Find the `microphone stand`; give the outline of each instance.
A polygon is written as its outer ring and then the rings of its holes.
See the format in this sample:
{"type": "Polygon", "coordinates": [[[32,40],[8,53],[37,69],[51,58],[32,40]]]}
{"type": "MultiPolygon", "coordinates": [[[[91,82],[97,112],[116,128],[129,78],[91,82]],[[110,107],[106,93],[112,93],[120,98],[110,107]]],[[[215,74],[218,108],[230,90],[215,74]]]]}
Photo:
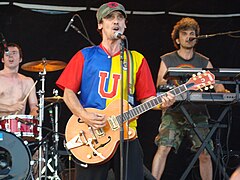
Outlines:
{"type": "Polygon", "coordinates": [[[238,33],[240,33],[240,30],[238,30],[234,31],[222,32],[210,35],[208,35],[212,37],[215,36],[224,35],[228,35],[238,33]]]}
{"type": "Polygon", "coordinates": [[[72,27],[76,32],[80,34],[93,46],[95,46],[95,44],[87,37],[75,26],[72,24],[69,26],[72,27]]]}
{"type": "Polygon", "coordinates": [[[124,178],[124,151],[123,153],[124,145],[124,132],[123,121],[124,123],[123,114],[124,113],[123,110],[124,110],[123,103],[124,98],[123,97],[123,90],[124,92],[123,83],[123,73],[124,57],[124,40],[121,39],[120,48],[120,56],[121,72],[121,115],[120,132],[120,180],[123,180],[124,178]]]}
{"type": "Polygon", "coordinates": [[[70,27],[74,29],[77,33],[81,34],[92,46],[96,46],[95,45],[90,39],[86,30],[85,26],[81,17],[79,16],[81,15],[75,14],[74,14],[67,26],[65,30],[66,33],[70,27]],[[77,27],[72,24],[74,22],[74,18],[77,17],[78,17],[82,25],[85,32],[85,34],[82,33],[77,27]]]}
{"type": "Polygon", "coordinates": [[[233,31],[223,32],[215,33],[215,34],[201,35],[198,36],[193,38],[193,40],[196,39],[204,39],[214,37],[216,36],[229,35],[237,33],[240,33],[240,30],[236,30],[238,31],[233,31]]]}

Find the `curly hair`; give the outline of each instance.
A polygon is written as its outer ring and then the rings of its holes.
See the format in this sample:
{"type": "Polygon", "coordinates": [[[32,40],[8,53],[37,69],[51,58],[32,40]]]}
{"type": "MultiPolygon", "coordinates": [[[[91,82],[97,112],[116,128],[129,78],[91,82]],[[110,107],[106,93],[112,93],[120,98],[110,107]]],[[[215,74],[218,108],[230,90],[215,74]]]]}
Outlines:
{"type": "Polygon", "coordinates": [[[179,45],[176,43],[176,39],[180,38],[179,37],[179,31],[181,30],[185,30],[192,29],[196,32],[195,33],[197,37],[200,33],[200,28],[198,23],[195,19],[187,17],[186,18],[182,18],[181,20],[176,23],[171,34],[171,37],[173,41],[174,45],[177,49],[179,49],[179,45]]]}

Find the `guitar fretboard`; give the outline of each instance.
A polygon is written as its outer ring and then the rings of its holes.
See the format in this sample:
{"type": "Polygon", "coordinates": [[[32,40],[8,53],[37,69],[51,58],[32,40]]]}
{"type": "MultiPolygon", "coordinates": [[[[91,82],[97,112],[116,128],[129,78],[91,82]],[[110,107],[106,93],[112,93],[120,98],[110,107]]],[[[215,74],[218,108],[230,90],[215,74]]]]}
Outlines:
{"type": "MultiPolygon", "coordinates": [[[[172,95],[177,96],[188,90],[188,89],[186,85],[187,84],[183,84],[167,92],[160,95],[155,98],[141,104],[133,108],[128,111],[123,113],[123,122],[130,120],[134,118],[151,109],[159,104],[163,103],[162,102],[161,98],[169,93],[174,94],[172,95]]],[[[116,118],[120,124],[121,121],[121,115],[119,115],[116,118]]]]}

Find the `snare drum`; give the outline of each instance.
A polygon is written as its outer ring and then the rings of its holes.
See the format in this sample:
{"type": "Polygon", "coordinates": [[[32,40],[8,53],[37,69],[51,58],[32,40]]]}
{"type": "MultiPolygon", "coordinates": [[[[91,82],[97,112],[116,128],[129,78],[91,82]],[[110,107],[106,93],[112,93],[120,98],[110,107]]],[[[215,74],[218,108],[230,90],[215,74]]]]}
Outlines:
{"type": "Polygon", "coordinates": [[[26,140],[33,140],[38,136],[39,132],[37,127],[38,123],[38,120],[36,119],[31,115],[10,115],[2,117],[2,118],[0,122],[0,128],[6,130],[6,131],[14,133],[17,137],[21,137],[26,140]]]}
{"type": "Polygon", "coordinates": [[[29,179],[30,174],[31,170],[31,166],[30,164],[31,160],[30,151],[28,147],[24,144],[23,140],[17,137],[12,133],[1,130],[0,131],[0,159],[1,163],[0,170],[0,179],[22,180],[26,180],[29,179]]]}

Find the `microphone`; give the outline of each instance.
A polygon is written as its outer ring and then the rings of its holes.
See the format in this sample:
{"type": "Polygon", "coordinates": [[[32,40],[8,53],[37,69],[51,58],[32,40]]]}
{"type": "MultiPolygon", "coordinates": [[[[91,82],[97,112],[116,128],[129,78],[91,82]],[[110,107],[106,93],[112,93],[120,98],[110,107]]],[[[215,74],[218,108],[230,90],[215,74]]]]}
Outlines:
{"type": "Polygon", "coordinates": [[[127,37],[120,32],[121,31],[117,31],[114,33],[114,37],[117,39],[125,40],[126,38],[127,37]]]}
{"type": "Polygon", "coordinates": [[[189,37],[187,41],[188,42],[190,42],[198,38],[196,37],[189,37]]]}
{"type": "Polygon", "coordinates": [[[25,125],[37,125],[35,123],[29,122],[28,121],[21,118],[16,117],[15,120],[17,120],[19,122],[23,123],[25,125]]]}
{"type": "Polygon", "coordinates": [[[1,32],[2,40],[3,41],[1,41],[5,52],[8,56],[10,54],[7,44],[7,43],[2,33],[1,32]]]}
{"type": "Polygon", "coordinates": [[[44,107],[44,109],[48,108],[55,104],[55,102],[54,104],[53,102],[49,104],[44,107]]]}
{"type": "Polygon", "coordinates": [[[66,28],[65,27],[65,31],[66,33],[69,29],[71,25],[74,21],[74,19],[75,15],[74,15],[69,22],[66,28]]]}
{"type": "Polygon", "coordinates": [[[195,37],[188,37],[190,38],[186,41],[190,42],[196,39],[204,39],[215,36],[215,34],[211,35],[202,35],[195,37]]]}

